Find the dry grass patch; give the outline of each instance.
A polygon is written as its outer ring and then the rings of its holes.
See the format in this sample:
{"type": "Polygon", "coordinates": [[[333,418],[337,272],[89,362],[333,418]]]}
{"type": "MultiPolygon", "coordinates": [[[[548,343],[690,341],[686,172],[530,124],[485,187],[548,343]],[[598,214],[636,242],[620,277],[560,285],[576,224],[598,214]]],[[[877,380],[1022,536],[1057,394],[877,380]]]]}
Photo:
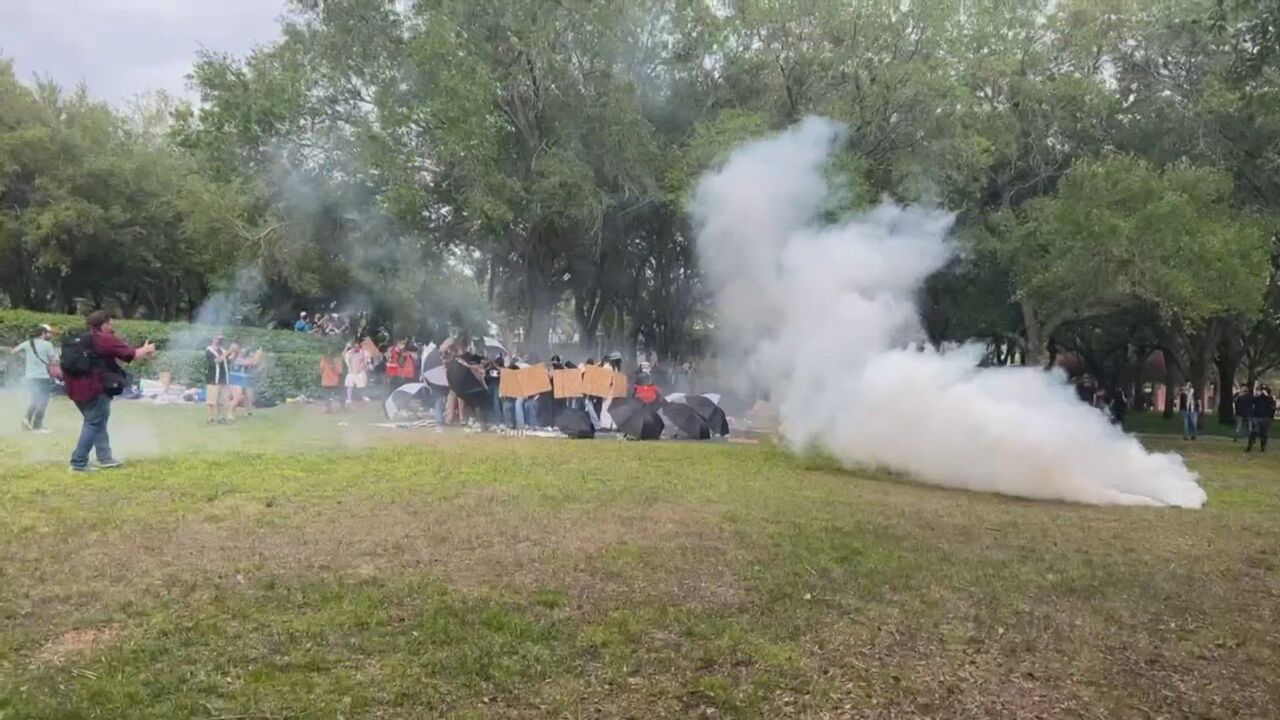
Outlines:
{"type": "Polygon", "coordinates": [[[69,630],[50,640],[35,653],[34,660],[46,664],[60,664],[66,659],[76,656],[84,656],[112,641],[121,631],[120,624],[112,624],[99,627],[69,630]]]}

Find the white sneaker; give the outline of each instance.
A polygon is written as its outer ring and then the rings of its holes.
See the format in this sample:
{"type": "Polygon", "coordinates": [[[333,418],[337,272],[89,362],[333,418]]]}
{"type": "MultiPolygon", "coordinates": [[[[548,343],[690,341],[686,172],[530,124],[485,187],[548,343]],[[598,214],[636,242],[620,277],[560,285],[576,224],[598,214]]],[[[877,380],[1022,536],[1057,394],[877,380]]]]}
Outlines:
{"type": "Polygon", "coordinates": [[[51,434],[52,430],[43,427],[32,430],[32,432],[39,434],[51,434]]]}

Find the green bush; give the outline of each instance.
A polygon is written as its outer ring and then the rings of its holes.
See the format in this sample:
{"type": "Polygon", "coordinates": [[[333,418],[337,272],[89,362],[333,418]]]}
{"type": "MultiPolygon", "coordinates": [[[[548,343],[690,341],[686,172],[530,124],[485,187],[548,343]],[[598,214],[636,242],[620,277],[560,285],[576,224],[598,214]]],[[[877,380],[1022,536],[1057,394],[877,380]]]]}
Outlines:
{"type": "MultiPolygon", "coordinates": [[[[267,353],[317,354],[339,350],[342,340],[294,332],[290,330],[273,330],[261,328],[233,326],[222,328],[194,325],[187,323],[168,323],[140,320],[116,320],[115,325],[117,334],[131,343],[140,344],[147,340],[154,341],[159,349],[164,350],[175,341],[183,346],[175,350],[198,350],[204,347],[213,334],[220,331],[229,342],[234,341],[255,349],[261,346],[267,353]]],[[[60,332],[77,332],[85,327],[84,317],[17,310],[0,310],[0,347],[11,347],[27,339],[33,327],[40,323],[50,325],[60,332]]]]}

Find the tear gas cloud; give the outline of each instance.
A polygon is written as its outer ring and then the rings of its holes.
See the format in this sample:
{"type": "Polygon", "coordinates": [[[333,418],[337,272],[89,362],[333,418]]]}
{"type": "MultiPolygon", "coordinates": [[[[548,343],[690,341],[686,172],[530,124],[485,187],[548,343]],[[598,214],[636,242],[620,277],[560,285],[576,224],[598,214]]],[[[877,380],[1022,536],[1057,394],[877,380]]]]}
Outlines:
{"type": "Polygon", "coordinates": [[[924,343],[915,298],[927,277],[945,264],[954,253],[949,237],[953,216],[940,210],[885,204],[851,220],[825,225],[817,220],[829,200],[825,163],[845,137],[845,127],[826,119],[809,118],[783,133],[739,148],[722,167],[702,177],[693,199],[700,263],[715,293],[720,339],[729,358],[736,360],[756,387],[770,389],[787,442],[796,448],[820,447],[848,466],[877,466],[902,471],[936,485],[1040,499],[1102,504],[1201,507],[1207,496],[1178,455],[1150,453],[1077,398],[1061,373],[1029,368],[978,368],[984,349],[973,344],[950,352],[933,351],[924,343]]]}

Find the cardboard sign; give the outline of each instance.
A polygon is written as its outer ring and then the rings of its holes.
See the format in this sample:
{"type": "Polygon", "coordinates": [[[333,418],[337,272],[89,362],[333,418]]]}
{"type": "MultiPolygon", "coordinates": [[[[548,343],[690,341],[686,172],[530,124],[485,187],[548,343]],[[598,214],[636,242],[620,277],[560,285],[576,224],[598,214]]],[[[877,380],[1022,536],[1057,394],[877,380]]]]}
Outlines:
{"type": "Polygon", "coordinates": [[[606,366],[585,366],[583,380],[583,392],[587,395],[605,398],[612,397],[613,370],[606,366]]]}
{"type": "Polygon", "coordinates": [[[521,388],[525,397],[552,391],[552,383],[546,366],[542,364],[537,364],[521,370],[521,388]]]}
{"type": "Polygon", "coordinates": [[[519,369],[512,369],[504,368],[500,370],[499,391],[499,396],[505,398],[524,398],[521,388],[521,378],[519,369]]]}
{"type": "Polygon", "coordinates": [[[579,369],[561,369],[553,372],[554,397],[559,399],[583,397],[583,372],[579,369]]]}
{"type": "Polygon", "coordinates": [[[628,379],[626,375],[620,372],[614,372],[612,375],[612,381],[611,385],[612,393],[611,397],[616,398],[623,398],[627,396],[628,390],[628,379]]]}

